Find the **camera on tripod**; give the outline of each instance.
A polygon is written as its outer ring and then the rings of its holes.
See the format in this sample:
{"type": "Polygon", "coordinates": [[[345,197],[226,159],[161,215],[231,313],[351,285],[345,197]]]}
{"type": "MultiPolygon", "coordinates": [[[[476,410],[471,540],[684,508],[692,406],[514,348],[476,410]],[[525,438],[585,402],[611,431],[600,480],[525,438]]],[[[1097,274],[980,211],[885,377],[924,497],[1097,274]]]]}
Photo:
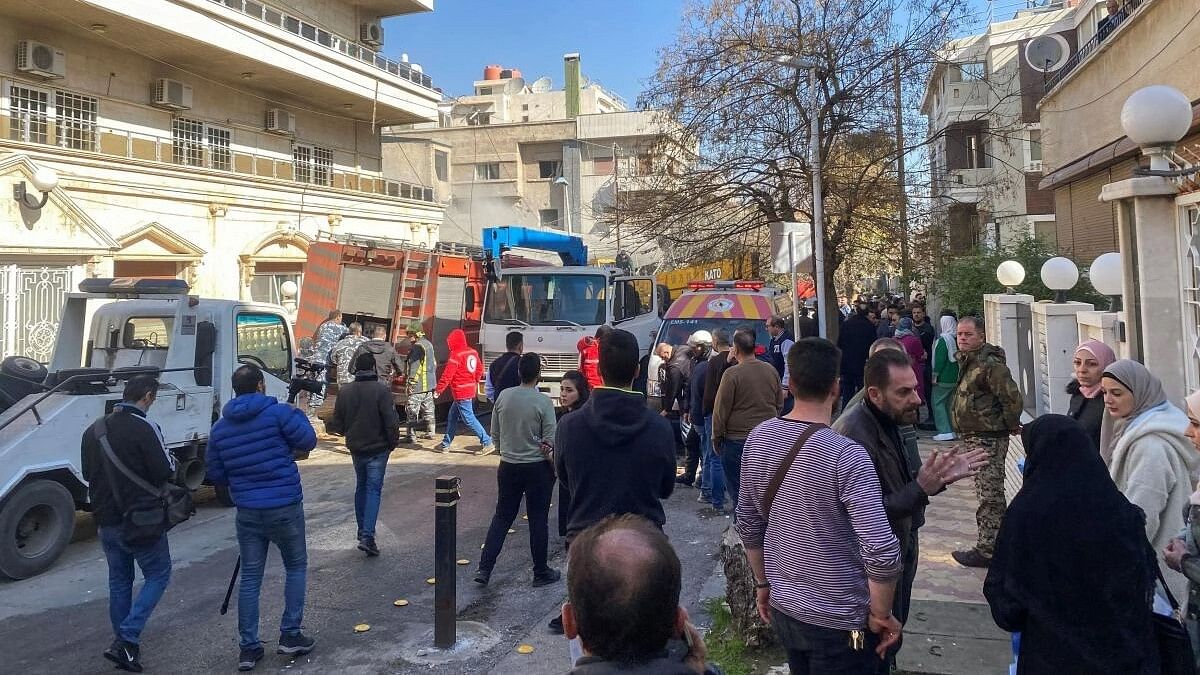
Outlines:
{"type": "Polygon", "coordinates": [[[293,360],[297,368],[297,375],[291,378],[288,389],[288,403],[294,403],[300,392],[306,391],[317,396],[324,391],[325,384],[321,375],[328,368],[327,364],[320,363],[297,357],[293,360]]]}

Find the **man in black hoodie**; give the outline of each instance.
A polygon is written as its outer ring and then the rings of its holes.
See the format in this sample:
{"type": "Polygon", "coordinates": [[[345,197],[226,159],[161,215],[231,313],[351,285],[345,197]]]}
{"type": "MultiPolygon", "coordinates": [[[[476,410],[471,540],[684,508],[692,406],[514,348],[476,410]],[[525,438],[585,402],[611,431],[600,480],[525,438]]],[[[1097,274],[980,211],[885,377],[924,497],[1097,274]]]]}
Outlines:
{"type": "Polygon", "coordinates": [[[358,347],[354,354],[352,363],[357,371],[358,357],[364,354],[370,354],[374,360],[374,369],[379,379],[390,387],[391,380],[395,375],[404,371],[403,360],[398,355],[394,347],[387,339],[387,329],[383,326],[375,326],[372,338],[358,347]]]}
{"type": "Polygon", "coordinates": [[[344,435],[347,447],[350,451],[356,476],[356,487],[354,501],[358,533],[357,548],[372,557],[380,553],[375,541],[375,528],[380,507],[383,482],[389,456],[399,443],[399,419],[389,386],[380,381],[376,371],[377,363],[372,353],[360,353],[354,364],[355,381],[341,387],[332,416],[325,422],[328,433],[344,435]]]}

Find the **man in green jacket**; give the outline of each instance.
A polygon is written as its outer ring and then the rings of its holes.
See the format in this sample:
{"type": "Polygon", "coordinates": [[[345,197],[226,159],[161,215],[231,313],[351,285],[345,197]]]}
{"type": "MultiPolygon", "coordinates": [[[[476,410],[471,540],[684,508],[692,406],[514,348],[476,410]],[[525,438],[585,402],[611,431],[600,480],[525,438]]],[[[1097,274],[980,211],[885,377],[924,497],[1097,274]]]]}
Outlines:
{"type": "Polygon", "coordinates": [[[963,451],[986,450],[988,459],[974,479],[979,506],[976,513],[978,533],[977,545],[970,550],[953,552],[954,560],[969,567],[989,567],[997,535],[1006,507],[1004,489],[1005,461],[1009,444],[1009,436],[1020,432],[1020,418],[1023,408],[1022,395],[1007,366],[1003,349],[985,342],[983,319],[967,315],[958,321],[957,332],[959,377],[952,403],[951,420],[954,431],[962,437],[963,451]]]}

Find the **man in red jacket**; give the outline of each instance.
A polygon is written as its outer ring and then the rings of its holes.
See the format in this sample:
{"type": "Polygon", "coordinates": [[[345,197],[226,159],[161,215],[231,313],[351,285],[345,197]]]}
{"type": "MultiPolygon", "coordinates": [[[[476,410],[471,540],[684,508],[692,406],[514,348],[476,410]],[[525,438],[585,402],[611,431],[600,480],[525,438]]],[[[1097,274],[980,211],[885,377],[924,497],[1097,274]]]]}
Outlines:
{"type": "Polygon", "coordinates": [[[448,453],[456,432],[460,415],[480,440],[483,446],[474,454],[485,455],[495,452],[492,440],[473,412],[473,403],[481,373],[483,373],[482,362],[478,353],[468,345],[465,334],[460,328],[450,331],[446,342],[451,353],[435,389],[435,399],[449,389],[454,400],[448,413],[446,433],[438,448],[441,453],[448,453]]]}
{"type": "Polygon", "coordinates": [[[586,378],[591,388],[601,387],[604,383],[599,371],[599,342],[605,335],[613,330],[611,326],[603,325],[597,329],[595,336],[585,336],[576,344],[580,355],[580,363],[579,368],[586,378]]]}

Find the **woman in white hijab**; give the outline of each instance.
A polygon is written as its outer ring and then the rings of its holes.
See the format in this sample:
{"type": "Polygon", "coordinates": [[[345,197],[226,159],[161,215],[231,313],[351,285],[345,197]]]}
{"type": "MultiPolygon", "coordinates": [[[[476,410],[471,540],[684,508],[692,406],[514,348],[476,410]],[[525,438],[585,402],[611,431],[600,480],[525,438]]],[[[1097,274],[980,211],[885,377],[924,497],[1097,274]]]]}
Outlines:
{"type": "Polygon", "coordinates": [[[952,316],[941,316],[940,321],[940,334],[933,348],[932,365],[933,382],[932,395],[932,403],[935,426],[938,433],[933,438],[937,441],[954,441],[955,437],[950,420],[950,407],[953,395],[957,385],[958,375],[958,363],[956,358],[957,346],[957,320],[952,316]]]}
{"type": "MultiPolygon", "coordinates": [[[[1185,523],[1183,516],[1193,492],[1192,473],[1200,463],[1200,456],[1193,445],[1184,435],[1188,420],[1184,413],[1168,401],[1160,380],[1138,362],[1125,359],[1114,362],[1105,369],[1102,379],[1105,408],[1114,421],[1109,437],[1101,442],[1112,450],[1109,472],[1119,490],[1146,515],[1146,535],[1156,551],[1163,551],[1178,534],[1185,523]]],[[[1186,578],[1160,561],[1160,567],[1172,593],[1178,598],[1185,597],[1186,578]]],[[[1161,591],[1155,591],[1155,613],[1170,615],[1171,607],[1161,591]]]]}

